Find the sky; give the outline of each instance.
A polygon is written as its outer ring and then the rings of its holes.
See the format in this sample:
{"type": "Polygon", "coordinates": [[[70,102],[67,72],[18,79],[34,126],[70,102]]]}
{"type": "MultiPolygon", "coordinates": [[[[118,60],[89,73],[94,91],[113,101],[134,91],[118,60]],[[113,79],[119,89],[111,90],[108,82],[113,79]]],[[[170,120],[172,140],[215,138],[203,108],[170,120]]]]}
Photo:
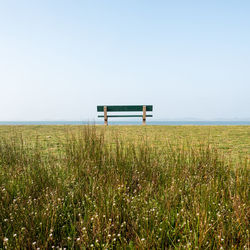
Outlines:
{"type": "Polygon", "coordinates": [[[250,0],[237,0],[183,1],[137,0],[91,0],[87,1],[45,0],[40,1],[16,0],[0,0],[0,121],[72,120],[87,120],[92,121],[97,119],[96,105],[150,104],[154,106],[153,116],[155,120],[174,119],[250,119],[250,0]]]}

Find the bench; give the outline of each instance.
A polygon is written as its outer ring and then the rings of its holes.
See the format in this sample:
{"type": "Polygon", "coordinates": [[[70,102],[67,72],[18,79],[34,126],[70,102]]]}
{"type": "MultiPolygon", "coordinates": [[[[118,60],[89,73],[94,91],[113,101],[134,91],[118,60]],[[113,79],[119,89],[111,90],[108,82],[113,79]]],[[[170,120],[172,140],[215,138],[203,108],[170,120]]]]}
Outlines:
{"type": "Polygon", "coordinates": [[[101,115],[98,115],[98,118],[104,118],[104,124],[107,125],[108,125],[108,118],[115,117],[141,117],[144,126],[146,123],[146,117],[152,117],[152,115],[147,115],[146,112],[152,112],[153,110],[153,106],[151,105],[123,105],[117,106],[119,105],[113,106],[108,105],[104,105],[102,106],[97,106],[97,112],[102,112],[105,114],[101,115]],[[143,112],[142,115],[119,115],[109,115],[108,112],[143,112]]]}

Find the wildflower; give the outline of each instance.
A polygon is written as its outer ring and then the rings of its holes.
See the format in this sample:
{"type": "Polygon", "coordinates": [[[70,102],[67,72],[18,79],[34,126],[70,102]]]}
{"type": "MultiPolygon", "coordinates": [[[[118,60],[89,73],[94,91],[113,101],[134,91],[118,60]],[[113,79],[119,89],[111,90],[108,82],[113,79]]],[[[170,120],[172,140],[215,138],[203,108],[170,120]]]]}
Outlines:
{"type": "Polygon", "coordinates": [[[78,236],[77,241],[80,241],[80,238],[78,236]]]}
{"type": "Polygon", "coordinates": [[[94,245],[93,244],[90,245],[93,249],[94,245]]]}
{"type": "Polygon", "coordinates": [[[66,238],[69,240],[71,240],[71,238],[69,237],[66,238]]]}
{"type": "Polygon", "coordinates": [[[36,242],[33,242],[32,245],[36,245],[36,242]]]}
{"type": "Polygon", "coordinates": [[[6,243],[8,242],[8,238],[4,237],[3,241],[6,243]]]}
{"type": "Polygon", "coordinates": [[[49,237],[52,237],[54,235],[51,233],[50,232],[49,237]]]}
{"type": "Polygon", "coordinates": [[[16,232],[14,235],[13,233],[13,237],[16,237],[17,236],[16,232]]]}

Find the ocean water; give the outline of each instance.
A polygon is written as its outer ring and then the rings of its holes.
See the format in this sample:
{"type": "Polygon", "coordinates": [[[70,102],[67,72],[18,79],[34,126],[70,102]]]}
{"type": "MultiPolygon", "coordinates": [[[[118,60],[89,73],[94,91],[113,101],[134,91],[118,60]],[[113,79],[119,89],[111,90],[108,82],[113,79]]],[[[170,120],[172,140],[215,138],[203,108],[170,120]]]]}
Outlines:
{"type": "MultiPolygon", "coordinates": [[[[147,125],[250,125],[250,121],[147,121],[147,125]]],[[[87,121],[0,121],[0,125],[84,125],[91,124],[102,125],[104,121],[93,121],[95,122],[87,121]]],[[[110,120],[108,125],[140,125],[143,123],[140,121],[114,121],[110,120]]]]}

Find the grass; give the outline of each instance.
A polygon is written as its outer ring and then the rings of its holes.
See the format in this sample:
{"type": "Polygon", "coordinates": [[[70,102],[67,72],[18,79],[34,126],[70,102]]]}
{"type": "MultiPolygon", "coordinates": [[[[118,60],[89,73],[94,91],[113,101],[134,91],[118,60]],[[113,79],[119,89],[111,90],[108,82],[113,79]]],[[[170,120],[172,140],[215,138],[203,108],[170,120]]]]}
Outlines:
{"type": "Polygon", "coordinates": [[[222,127],[218,126],[205,127],[193,126],[112,126],[105,129],[101,126],[1,126],[0,134],[0,248],[15,249],[23,248],[36,249],[66,248],[71,249],[95,248],[162,249],[245,249],[249,248],[249,135],[250,131],[249,126],[222,127]]]}

